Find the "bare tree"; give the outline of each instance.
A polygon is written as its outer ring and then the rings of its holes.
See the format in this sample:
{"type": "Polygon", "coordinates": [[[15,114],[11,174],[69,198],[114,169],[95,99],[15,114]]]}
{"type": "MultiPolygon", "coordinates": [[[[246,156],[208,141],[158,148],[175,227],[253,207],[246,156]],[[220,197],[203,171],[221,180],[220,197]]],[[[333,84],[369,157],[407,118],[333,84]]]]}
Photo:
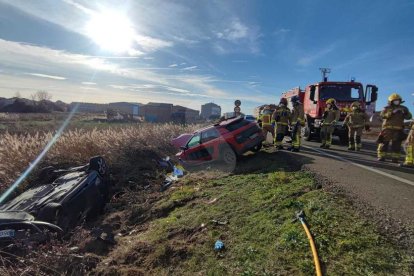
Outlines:
{"type": "Polygon", "coordinates": [[[48,92],[44,90],[38,90],[35,94],[35,98],[39,101],[50,100],[52,99],[52,95],[48,92]]]}

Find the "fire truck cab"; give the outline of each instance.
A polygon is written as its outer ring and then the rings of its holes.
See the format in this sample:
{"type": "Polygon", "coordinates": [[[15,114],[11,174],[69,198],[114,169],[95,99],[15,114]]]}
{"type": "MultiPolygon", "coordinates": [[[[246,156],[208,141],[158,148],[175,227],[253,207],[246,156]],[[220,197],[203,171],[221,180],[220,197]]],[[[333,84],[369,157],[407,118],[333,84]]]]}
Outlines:
{"type": "Polygon", "coordinates": [[[348,129],[342,124],[347,114],[351,109],[350,107],[353,101],[359,101],[363,109],[371,112],[375,111],[375,103],[377,99],[377,94],[378,88],[374,85],[366,85],[365,90],[361,83],[353,81],[347,82],[325,81],[310,85],[309,85],[303,90],[296,88],[290,91],[283,93],[282,96],[288,99],[296,95],[298,95],[303,103],[306,123],[302,130],[302,136],[308,141],[315,139],[320,140],[320,130],[323,120],[323,116],[326,106],[326,100],[330,98],[334,98],[340,111],[340,119],[335,126],[334,135],[340,138],[341,143],[348,143],[348,129]],[[374,106],[374,108],[367,108],[371,106],[374,106]]]}

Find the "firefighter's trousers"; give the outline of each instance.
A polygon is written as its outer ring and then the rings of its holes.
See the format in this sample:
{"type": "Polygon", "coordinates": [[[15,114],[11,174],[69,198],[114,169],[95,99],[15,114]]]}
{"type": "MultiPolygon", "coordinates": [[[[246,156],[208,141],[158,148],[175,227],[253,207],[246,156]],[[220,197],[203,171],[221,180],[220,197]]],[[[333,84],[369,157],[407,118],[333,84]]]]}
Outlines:
{"type": "Polygon", "coordinates": [[[295,132],[292,136],[292,147],[295,149],[300,149],[301,143],[301,127],[299,124],[296,128],[296,134],[295,132]]]}
{"type": "Polygon", "coordinates": [[[265,139],[266,139],[268,133],[270,133],[272,135],[272,139],[274,139],[274,127],[271,125],[263,125],[262,128],[265,139]]]}
{"type": "Polygon", "coordinates": [[[332,136],[336,126],[328,124],[323,124],[321,128],[321,140],[323,145],[325,145],[330,146],[332,143],[332,136]]]}
{"type": "Polygon", "coordinates": [[[381,133],[382,137],[381,138],[381,143],[378,144],[378,148],[377,152],[378,158],[384,158],[399,159],[400,157],[402,138],[403,135],[402,130],[396,129],[384,129],[381,133]],[[392,143],[391,148],[391,152],[389,152],[389,145],[391,141],[392,143]]]}
{"type": "Polygon", "coordinates": [[[414,166],[414,144],[412,143],[408,143],[406,149],[406,155],[404,165],[410,166],[414,166]]]}
{"type": "Polygon", "coordinates": [[[277,147],[282,146],[282,142],[284,138],[288,133],[288,125],[283,123],[276,123],[275,130],[275,136],[274,141],[275,141],[274,145],[277,147]]]}
{"type": "Polygon", "coordinates": [[[349,149],[355,149],[360,150],[362,147],[361,136],[362,138],[363,127],[348,127],[349,143],[349,149]]]}

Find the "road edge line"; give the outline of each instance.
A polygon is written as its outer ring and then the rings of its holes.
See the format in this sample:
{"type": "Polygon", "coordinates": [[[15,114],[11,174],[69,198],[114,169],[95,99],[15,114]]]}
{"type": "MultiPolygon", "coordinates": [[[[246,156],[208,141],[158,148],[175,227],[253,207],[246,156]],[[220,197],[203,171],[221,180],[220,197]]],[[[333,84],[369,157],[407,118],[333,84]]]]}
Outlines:
{"type": "Polygon", "coordinates": [[[303,147],[314,151],[329,157],[342,161],[349,163],[353,165],[361,168],[390,178],[409,185],[414,186],[414,182],[401,177],[390,174],[374,168],[360,164],[356,163],[345,158],[333,155],[321,150],[306,146],[301,146],[303,147]]]}

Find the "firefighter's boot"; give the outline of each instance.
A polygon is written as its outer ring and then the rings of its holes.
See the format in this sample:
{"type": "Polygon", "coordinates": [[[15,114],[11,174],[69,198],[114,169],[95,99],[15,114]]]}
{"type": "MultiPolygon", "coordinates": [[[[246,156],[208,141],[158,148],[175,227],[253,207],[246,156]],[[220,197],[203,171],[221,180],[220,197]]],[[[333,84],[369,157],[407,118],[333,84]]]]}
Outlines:
{"type": "Polygon", "coordinates": [[[362,147],[362,145],[361,136],[356,136],[356,142],[355,147],[357,151],[360,151],[362,147]]]}
{"type": "Polygon", "coordinates": [[[350,137],[349,138],[349,143],[348,150],[350,151],[354,151],[355,149],[355,144],[354,137],[352,136],[350,137]]]}

